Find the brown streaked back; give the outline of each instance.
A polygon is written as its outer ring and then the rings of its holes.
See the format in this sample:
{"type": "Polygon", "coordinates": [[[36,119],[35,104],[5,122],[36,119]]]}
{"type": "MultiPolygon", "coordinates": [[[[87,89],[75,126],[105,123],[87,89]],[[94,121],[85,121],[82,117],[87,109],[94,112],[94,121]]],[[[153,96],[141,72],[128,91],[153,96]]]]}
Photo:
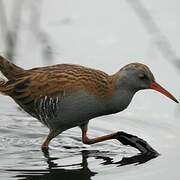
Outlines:
{"type": "Polygon", "coordinates": [[[71,92],[69,91],[84,90],[89,92],[87,93],[94,94],[98,98],[107,98],[111,96],[113,85],[113,78],[107,74],[101,71],[92,69],[77,65],[64,64],[56,65],[38,68],[34,68],[26,71],[13,80],[10,80],[0,87],[0,91],[12,97],[17,103],[27,104],[31,102],[35,99],[45,96],[56,96],[56,94],[63,93],[66,91],[71,92]]]}

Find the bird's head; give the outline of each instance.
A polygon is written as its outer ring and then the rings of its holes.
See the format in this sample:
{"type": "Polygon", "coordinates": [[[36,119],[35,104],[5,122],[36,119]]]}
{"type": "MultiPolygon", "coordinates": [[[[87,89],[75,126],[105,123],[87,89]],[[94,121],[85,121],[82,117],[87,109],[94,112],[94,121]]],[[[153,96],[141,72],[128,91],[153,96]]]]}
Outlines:
{"type": "Polygon", "coordinates": [[[178,100],[169,92],[161,86],[156,82],[154,77],[152,73],[149,68],[145,65],[140,63],[132,63],[123,67],[119,72],[119,80],[122,82],[118,85],[122,85],[128,88],[133,91],[137,92],[138,90],[147,89],[153,89],[161,93],[171,99],[177,103],[178,103],[178,100]]]}

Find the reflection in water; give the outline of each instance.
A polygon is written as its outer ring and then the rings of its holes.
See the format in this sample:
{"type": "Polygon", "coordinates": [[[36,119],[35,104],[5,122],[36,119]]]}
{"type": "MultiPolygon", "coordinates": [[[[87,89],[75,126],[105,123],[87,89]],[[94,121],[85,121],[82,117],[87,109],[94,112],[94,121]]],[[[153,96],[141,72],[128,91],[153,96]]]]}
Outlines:
{"type": "Polygon", "coordinates": [[[95,150],[84,150],[82,151],[81,152],[82,158],[82,162],[77,164],[72,164],[64,166],[60,166],[56,163],[54,161],[60,158],[51,158],[48,151],[44,152],[43,152],[46,159],[47,159],[48,169],[46,170],[11,170],[6,170],[9,171],[14,171],[18,173],[19,174],[15,176],[16,179],[27,180],[56,180],[60,178],[61,180],[74,179],[91,180],[91,177],[97,174],[97,172],[91,171],[88,166],[88,161],[86,160],[90,157],[94,157],[95,159],[99,159],[103,160],[102,166],[114,164],[114,165],[121,166],[132,164],[141,164],[146,162],[158,156],[159,155],[154,153],[150,154],[139,154],[129,157],[123,157],[120,161],[116,162],[113,161],[113,158],[106,156],[104,156],[105,152],[103,152],[95,150]],[[68,167],[72,169],[67,169],[68,167]]]}

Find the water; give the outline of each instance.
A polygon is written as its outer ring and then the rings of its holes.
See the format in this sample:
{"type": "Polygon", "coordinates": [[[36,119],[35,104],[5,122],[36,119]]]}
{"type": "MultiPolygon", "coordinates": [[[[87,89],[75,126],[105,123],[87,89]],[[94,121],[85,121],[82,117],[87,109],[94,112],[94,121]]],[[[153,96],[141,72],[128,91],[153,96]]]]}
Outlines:
{"type": "MultiPolygon", "coordinates": [[[[156,150],[160,153],[160,156],[151,159],[140,155],[138,151],[133,148],[121,145],[118,141],[109,141],[89,146],[82,144],[80,130],[76,128],[66,131],[53,140],[50,146],[49,154],[44,154],[40,149],[41,144],[49,131],[35,119],[31,117],[19,109],[15,103],[8,97],[0,96],[0,180],[26,179],[30,180],[45,179],[60,179],[107,180],[111,179],[118,180],[150,180],[154,179],[163,180],[179,180],[180,178],[178,162],[180,162],[180,146],[179,141],[180,133],[179,106],[157,93],[149,91],[143,91],[136,94],[128,109],[121,113],[110,116],[101,117],[91,121],[89,128],[89,136],[95,137],[120,130],[137,135],[145,140],[156,150]]],[[[166,61],[157,50],[154,44],[154,38],[149,35],[142,24],[126,1],[108,1],[102,0],[96,1],[70,0],[54,1],[52,2],[44,1],[42,13],[42,29],[49,35],[53,45],[55,56],[55,62],[50,63],[74,63],[96,68],[103,70],[108,73],[114,73],[125,64],[136,61],[149,65],[155,76],[158,82],[164,86],[178,98],[180,90],[179,82],[180,78],[179,74],[175,70],[171,63],[166,61]]],[[[180,43],[179,38],[179,1],[175,0],[170,2],[162,0],[156,1],[149,1],[141,0],[150,11],[163,34],[169,39],[178,56],[180,43]]],[[[37,38],[29,38],[28,29],[25,22],[21,31],[19,49],[16,58],[18,64],[25,68],[29,68],[41,65],[40,56],[41,49],[37,38]]],[[[24,11],[24,17],[29,16],[29,11],[24,11]]],[[[0,43],[0,48],[4,47],[4,43],[0,43]]]]}
{"type": "MultiPolygon", "coordinates": [[[[127,114],[124,116],[116,115],[98,118],[90,123],[90,128],[89,135],[93,137],[104,134],[110,133],[114,131],[114,129],[124,130],[127,132],[131,132],[147,140],[161,155],[156,158],[150,158],[141,154],[135,149],[131,147],[121,145],[118,141],[109,141],[93,145],[86,145],[82,144],[80,130],[76,128],[66,131],[53,140],[50,146],[49,154],[41,152],[40,146],[44,138],[49,131],[35,119],[31,117],[19,109],[12,100],[6,97],[1,97],[1,102],[0,107],[1,111],[0,116],[1,121],[0,130],[0,179],[4,180],[13,179],[31,179],[35,180],[40,179],[81,179],[85,180],[92,179],[108,179],[111,177],[117,179],[122,176],[122,179],[150,179],[155,176],[160,177],[161,173],[168,167],[172,171],[168,170],[168,174],[177,178],[178,174],[173,174],[176,169],[176,162],[179,158],[180,147],[176,142],[179,134],[180,126],[176,126],[170,125],[166,122],[164,123],[145,121],[141,119],[137,119],[127,114]],[[169,167],[173,166],[173,170],[169,167]]],[[[166,179],[163,173],[163,179],[166,179]]]]}
{"type": "MultiPolygon", "coordinates": [[[[64,133],[58,138],[54,139],[50,147],[50,154],[45,154],[39,149],[44,137],[47,135],[47,129],[40,124],[37,120],[30,117],[19,109],[15,104],[11,105],[11,100],[2,98],[3,102],[3,107],[1,104],[3,111],[0,115],[1,119],[0,136],[0,163],[1,179],[9,179],[10,177],[13,179],[58,179],[59,176],[65,178],[83,177],[83,179],[89,179],[100,171],[106,171],[112,168],[123,164],[124,157],[131,157],[136,155],[137,151],[120,145],[116,142],[103,143],[92,146],[82,145],[80,138],[80,131],[77,129],[71,130],[64,133]],[[89,169],[91,165],[93,168],[89,169]]],[[[96,136],[99,133],[107,133],[107,130],[98,127],[93,131],[92,135],[96,136]]]]}

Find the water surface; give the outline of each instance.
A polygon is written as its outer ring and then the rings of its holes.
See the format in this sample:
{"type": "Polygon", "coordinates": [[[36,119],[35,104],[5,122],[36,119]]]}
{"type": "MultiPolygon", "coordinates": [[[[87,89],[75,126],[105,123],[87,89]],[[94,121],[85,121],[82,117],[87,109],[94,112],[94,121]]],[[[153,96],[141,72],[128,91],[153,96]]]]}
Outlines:
{"type": "MultiPolygon", "coordinates": [[[[176,111],[180,112],[177,105],[157,93],[148,91],[143,91],[136,94],[131,104],[124,112],[110,116],[97,118],[90,122],[89,132],[89,136],[94,137],[118,131],[124,131],[138,136],[144,139],[156,150],[160,153],[159,157],[151,159],[140,155],[138,151],[133,148],[121,145],[118,141],[109,141],[90,146],[82,144],[80,130],[76,128],[67,131],[60,135],[51,142],[49,154],[43,154],[40,147],[45,137],[49,131],[35,119],[31,117],[19,109],[15,103],[7,97],[0,96],[0,180],[27,179],[35,180],[40,179],[60,179],[107,180],[111,179],[118,180],[150,180],[154,179],[163,180],[179,180],[180,144],[179,145],[180,129],[179,112],[176,117],[176,111]]],[[[170,62],[160,55],[156,48],[154,42],[156,38],[147,33],[142,23],[133,10],[126,1],[108,1],[102,0],[96,1],[70,0],[44,1],[42,12],[42,27],[43,32],[47,33],[52,41],[55,57],[54,63],[70,63],[79,64],[94,68],[100,69],[110,74],[114,73],[124,65],[135,61],[141,62],[146,64],[150,67],[158,82],[164,86],[178,98],[180,90],[179,82],[180,76],[170,62]]],[[[163,34],[169,41],[174,49],[174,51],[178,56],[179,50],[179,6],[177,5],[180,1],[175,0],[169,1],[149,1],[141,0],[149,11],[163,34]]],[[[17,64],[25,68],[29,68],[42,65],[40,53],[42,51],[36,38],[30,38],[28,28],[22,26],[20,38],[19,50],[15,59],[17,64]]],[[[22,12],[24,17],[29,17],[29,11],[22,12]]],[[[0,46],[4,47],[2,40],[0,46]]],[[[7,10],[11,11],[8,5],[7,10]]]]}
{"type": "Polygon", "coordinates": [[[140,135],[148,141],[161,155],[156,158],[147,157],[146,155],[142,155],[135,149],[131,147],[122,145],[117,141],[108,141],[92,145],[86,145],[82,144],[80,130],[76,128],[66,131],[53,140],[50,146],[49,154],[43,152],[39,149],[44,138],[49,131],[35,119],[31,117],[20,109],[7,97],[0,97],[2,103],[0,106],[1,110],[0,115],[1,122],[0,127],[0,178],[5,180],[8,179],[60,179],[82,179],[86,180],[91,179],[109,179],[110,174],[113,178],[118,179],[120,176],[132,179],[132,173],[139,176],[143,172],[149,173],[149,168],[153,168],[153,173],[160,173],[156,166],[162,166],[161,169],[166,167],[165,163],[168,159],[168,162],[174,161],[174,165],[175,167],[174,155],[167,157],[172,153],[166,152],[171,150],[176,154],[179,147],[173,147],[174,145],[172,141],[176,138],[177,129],[166,124],[157,126],[157,123],[134,119],[117,115],[98,118],[91,123],[89,135],[93,137],[113,132],[117,127],[121,130],[129,129],[129,132],[140,135]],[[166,140],[165,144],[161,141],[166,140]],[[154,135],[150,136],[154,131],[154,135]]]}

